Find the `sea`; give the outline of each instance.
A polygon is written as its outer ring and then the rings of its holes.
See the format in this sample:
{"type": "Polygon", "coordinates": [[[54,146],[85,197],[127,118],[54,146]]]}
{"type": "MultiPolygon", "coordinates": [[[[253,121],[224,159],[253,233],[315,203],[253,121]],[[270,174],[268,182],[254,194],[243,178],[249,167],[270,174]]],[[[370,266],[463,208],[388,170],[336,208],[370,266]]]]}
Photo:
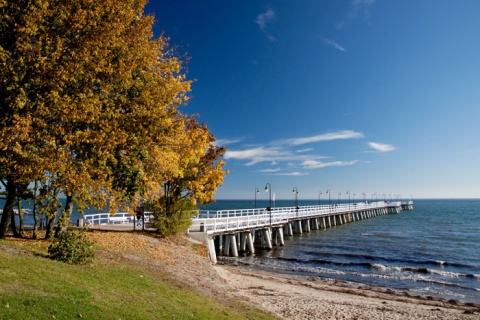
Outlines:
{"type": "MultiPolygon", "coordinates": [[[[303,234],[286,237],[284,246],[275,247],[269,251],[264,250],[235,258],[229,257],[219,257],[223,262],[274,272],[334,279],[383,287],[399,292],[407,292],[412,295],[440,298],[465,302],[480,303],[480,199],[414,199],[414,210],[380,216],[369,219],[303,234]]],[[[223,209],[252,208],[252,201],[217,201],[217,203],[203,208],[211,210],[223,209]]],[[[293,201],[277,201],[275,206],[294,206],[293,201]]],[[[318,201],[299,200],[299,205],[316,205],[318,201]]],[[[268,202],[258,203],[256,207],[267,206],[268,202]]]]}
{"type": "MultiPolygon", "coordinates": [[[[414,210],[409,211],[405,210],[398,214],[389,214],[321,230],[317,230],[285,238],[285,245],[276,247],[271,250],[257,250],[255,254],[248,254],[238,257],[217,257],[221,262],[239,265],[246,268],[261,269],[272,272],[333,279],[388,288],[394,291],[429,297],[458,300],[464,302],[480,303],[480,199],[413,199],[414,210]]],[[[270,202],[263,200],[218,200],[213,204],[202,206],[202,210],[245,209],[256,207],[267,207],[270,202]]],[[[291,207],[295,204],[293,200],[277,200],[272,204],[277,207],[291,207]]],[[[318,200],[298,200],[298,206],[319,205],[318,200]]],[[[33,224],[32,215],[25,215],[26,225],[33,224]]],[[[332,199],[330,203],[347,202],[344,200],[332,199]]],[[[73,223],[81,216],[76,213],[72,218],[73,223]]],[[[329,199],[322,200],[321,204],[329,204],[329,199]]],[[[0,199],[0,209],[4,202],[0,199]]],[[[87,212],[94,213],[95,209],[87,212]]]]}

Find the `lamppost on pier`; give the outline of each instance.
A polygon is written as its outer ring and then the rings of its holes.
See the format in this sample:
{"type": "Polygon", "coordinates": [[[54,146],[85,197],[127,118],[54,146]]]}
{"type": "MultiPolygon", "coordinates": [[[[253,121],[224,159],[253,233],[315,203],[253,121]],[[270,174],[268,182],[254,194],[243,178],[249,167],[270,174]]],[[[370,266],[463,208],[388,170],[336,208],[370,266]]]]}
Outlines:
{"type": "Polygon", "coordinates": [[[331,213],[331,195],[330,197],[331,194],[329,188],[328,190],[327,188],[326,193],[328,193],[329,199],[329,210],[331,213]]]}
{"type": "Polygon", "coordinates": [[[352,196],[352,203],[354,204],[354,208],[356,206],[355,203],[355,194],[356,196],[355,192],[352,196]]]}
{"type": "Polygon", "coordinates": [[[322,193],[323,192],[319,191],[319,205],[321,205],[321,197],[322,193]]]}
{"type": "Polygon", "coordinates": [[[298,207],[298,191],[297,187],[294,187],[292,192],[294,193],[295,205],[295,207],[299,208],[298,207]]]}
{"type": "Polygon", "coordinates": [[[272,223],[271,211],[272,203],[272,198],[271,187],[270,183],[266,183],[265,188],[265,192],[269,192],[269,207],[267,207],[267,211],[269,212],[270,218],[270,227],[272,223]]]}
{"type": "Polygon", "coordinates": [[[338,200],[337,204],[340,204],[340,198],[341,192],[338,192],[338,200]]]}
{"type": "Polygon", "coordinates": [[[350,194],[348,190],[346,193],[347,195],[348,193],[349,199],[348,205],[349,203],[348,207],[348,210],[350,210],[350,194]]]}
{"type": "Polygon", "coordinates": [[[255,193],[254,197],[255,195],[254,202],[254,208],[258,207],[256,206],[257,198],[257,194],[259,194],[259,189],[257,188],[255,188],[255,193]]]}

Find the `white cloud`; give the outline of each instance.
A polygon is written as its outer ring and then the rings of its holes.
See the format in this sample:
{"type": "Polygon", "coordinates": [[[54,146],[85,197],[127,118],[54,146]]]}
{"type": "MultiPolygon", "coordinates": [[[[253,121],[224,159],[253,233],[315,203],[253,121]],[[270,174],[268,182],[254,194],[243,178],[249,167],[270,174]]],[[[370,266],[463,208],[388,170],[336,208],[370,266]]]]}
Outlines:
{"type": "Polygon", "coordinates": [[[260,170],[257,172],[266,173],[271,173],[280,171],[280,168],[274,168],[270,169],[266,169],[260,170]]]}
{"type": "Polygon", "coordinates": [[[340,161],[324,162],[313,160],[307,160],[302,163],[303,167],[306,169],[316,169],[328,167],[333,166],[349,166],[354,164],[358,162],[357,160],[349,161],[340,161]]]}
{"type": "Polygon", "coordinates": [[[256,19],[255,22],[259,27],[262,32],[264,33],[265,37],[271,41],[276,41],[276,38],[269,33],[268,29],[268,25],[276,19],[276,15],[274,11],[270,8],[268,8],[266,12],[259,14],[256,19]]]}
{"type": "Polygon", "coordinates": [[[242,141],[244,139],[219,139],[213,142],[214,147],[215,146],[226,146],[226,145],[238,143],[242,141]]]}
{"type": "Polygon", "coordinates": [[[368,145],[372,148],[379,152],[388,152],[392,151],[396,149],[394,146],[388,144],[384,144],[373,142],[369,142],[368,145]]]}
{"type": "Polygon", "coordinates": [[[284,140],[284,143],[295,146],[300,145],[311,143],[324,141],[328,141],[344,139],[353,139],[362,138],[365,136],[361,133],[349,130],[340,131],[308,137],[289,139],[284,140]]]}
{"type": "MultiPolygon", "coordinates": [[[[226,160],[233,159],[244,161],[246,166],[252,166],[256,164],[264,162],[269,163],[272,167],[282,165],[286,167],[297,168],[300,166],[306,169],[315,169],[333,166],[353,165],[357,161],[344,162],[346,161],[334,161],[324,162],[320,161],[330,157],[313,154],[314,148],[307,148],[295,150],[293,147],[300,145],[311,143],[344,139],[353,139],[364,138],[363,134],[355,131],[345,130],[313,136],[273,141],[265,146],[260,146],[249,148],[248,147],[243,150],[235,150],[227,149],[224,157],[226,160]]],[[[275,169],[266,169],[259,172],[273,173],[281,170],[280,167],[275,169]]]]}
{"type": "Polygon", "coordinates": [[[282,176],[305,176],[309,174],[305,172],[290,172],[288,173],[281,173],[275,174],[273,175],[282,176]]]}
{"type": "Polygon", "coordinates": [[[287,161],[291,160],[295,158],[289,150],[284,150],[279,148],[269,147],[256,147],[258,148],[247,149],[239,151],[229,151],[228,149],[224,156],[225,159],[251,160],[245,165],[250,166],[262,162],[268,162],[275,163],[279,161],[287,161]]]}
{"type": "Polygon", "coordinates": [[[343,46],[332,40],[327,38],[323,38],[323,42],[327,45],[332,47],[342,52],[346,52],[347,50],[343,46]]]}
{"type": "Polygon", "coordinates": [[[302,153],[312,151],[314,150],[311,148],[305,148],[307,149],[302,149],[295,151],[298,153],[302,153]]]}

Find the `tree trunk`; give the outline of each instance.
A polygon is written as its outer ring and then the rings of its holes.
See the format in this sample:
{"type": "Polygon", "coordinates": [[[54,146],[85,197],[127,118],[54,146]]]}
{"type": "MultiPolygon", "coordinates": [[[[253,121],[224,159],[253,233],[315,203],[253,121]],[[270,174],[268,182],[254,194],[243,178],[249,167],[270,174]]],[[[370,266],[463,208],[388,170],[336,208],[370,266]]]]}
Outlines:
{"type": "Polygon", "coordinates": [[[36,208],[37,210],[37,205],[36,200],[37,202],[37,197],[38,181],[35,180],[34,185],[33,207],[33,213],[34,222],[32,238],[37,240],[38,222],[38,218],[36,208]]]}
{"type": "MultiPolygon", "coordinates": [[[[15,214],[16,213],[12,212],[10,216],[11,218],[11,222],[10,226],[14,237],[19,238],[20,236],[20,235],[17,229],[16,224],[15,218],[15,214]]],[[[11,210],[13,211],[13,209],[11,210]]]]}
{"type": "Polygon", "coordinates": [[[73,210],[74,203],[73,202],[73,195],[68,195],[66,201],[65,207],[63,211],[62,210],[62,215],[59,219],[55,234],[55,237],[57,237],[63,232],[67,230],[73,210]]]}
{"type": "Polygon", "coordinates": [[[19,219],[19,235],[20,237],[24,237],[25,236],[24,231],[24,216],[23,211],[22,200],[21,199],[17,199],[17,204],[19,219]]]}
{"type": "Polygon", "coordinates": [[[6,239],[7,234],[9,225],[9,221],[13,215],[13,208],[15,203],[16,193],[16,187],[12,179],[8,178],[7,180],[6,191],[7,192],[5,205],[4,206],[2,217],[0,224],[0,239],[6,239]]]}
{"type": "Polygon", "coordinates": [[[51,239],[54,235],[54,225],[57,214],[55,213],[49,217],[48,220],[47,224],[46,231],[45,239],[47,240],[51,239]]]}

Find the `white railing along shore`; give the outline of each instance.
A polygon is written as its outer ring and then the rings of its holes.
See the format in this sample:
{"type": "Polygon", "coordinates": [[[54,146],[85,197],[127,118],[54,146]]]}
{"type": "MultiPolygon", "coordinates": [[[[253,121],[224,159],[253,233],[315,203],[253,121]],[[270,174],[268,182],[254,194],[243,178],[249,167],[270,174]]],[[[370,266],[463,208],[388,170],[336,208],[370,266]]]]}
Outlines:
{"type": "MultiPolygon", "coordinates": [[[[133,223],[135,216],[133,216],[129,213],[125,212],[118,212],[113,215],[109,213],[103,213],[87,214],[83,215],[84,221],[89,221],[84,224],[96,225],[101,225],[121,223],[133,223]]],[[[145,222],[149,222],[150,220],[151,212],[145,212],[144,214],[145,222]]]]}

